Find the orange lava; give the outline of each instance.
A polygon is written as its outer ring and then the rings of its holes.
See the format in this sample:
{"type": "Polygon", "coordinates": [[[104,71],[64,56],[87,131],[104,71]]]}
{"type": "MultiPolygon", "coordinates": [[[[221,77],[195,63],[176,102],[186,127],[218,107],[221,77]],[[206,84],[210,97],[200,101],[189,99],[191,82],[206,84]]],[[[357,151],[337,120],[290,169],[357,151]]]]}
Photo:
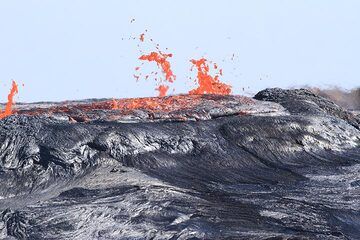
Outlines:
{"type": "Polygon", "coordinates": [[[0,119],[1,119],[8,116],[12,114],[12,108],[14,104],[13,97],[14,99],[15,94],[19,93],[18,92],[18,86],[14,80],[12,82],[12,87],[9,94],[8,95],[8,101],[5,107],[5,109],[4,111],[0,113],[0,119]]]}
{"type": "MultiPolygon", "coordinates": [[[[220,82],[219,79],[219,75],[222,75],[222,69],[219,70],[219,74],[215,74],[213,78],[209,73],[210,68],[205,58],[202,58],[198,60],[194,60],[194,59],[190,61],[197,69],[198,73],[197,74],[197,81],[199,85],[196,89],[189,91],[189,94],[212,94],[227,95],[231,93],[231,86],[220,82]]],[[[215,63],[213,68],[217,69],[218,67],[215,63]]]]}
{"type": "MultiPolygon", "coordinates": [[[[167,59],[173,56],[172,55],[171,53],[167,54],[160,51],[158,52],[151,52],[151,53],[147,55],[145,54],[139,57],[139,60],[152,62],[156,62],[157,66],[161,69],[165,76],[165,81],[172,83],[175,81],[176,77],[173,73],[171,69],[171,65],[169,61],[167,59]]],[[[158,97],[162,97],[166,96],[166,94],[169,88],[169,86],[165,84],[160,84],[156,89],[159,93],[158,97]]],[[[145,79],[148,79],[149,75],[145,75],[145,79]]],[[[140,69],[136,66],[136,70],[140,69]]],[[[159,80],[155,77],[155,81],[159,80]]],[[[159,82],[162,82],[161,78],[159,82]]],[[[157,75],[157,72],[154,74],[157,75]]]]}
{"type": "Polygon", "coordinates": [[[118,109],[118,104],[116,100],[114,99],[112,99],[112,109],[114,110],[118,109]]]}
{"type": "Polygon", "coordinates": [[[170,62],[166,59],[173,56],[170,52],[170,54],[166,54],[161,52],[152,52],[149,54],[140,56],[140,60],[152,62],[153,61],[157,63],[157,64],[162,70],[165,75],[165,79],[169,82],[172,83],[176,78],[171,69],[171,67],[170,62]]]}
{"type": "MultiPolygon", "coordinates": [[[[153,112],[167,112],[185,109],[192,108],[197,105],[201,102],[200,96],[190,95],[179,95],[177,96],[171,96],[160,98],[155,97],[126,99],[112,100],[111,104],[104,102],[93,103],[91,106],[92,109],[105,109],[109,108],[115,110],[127,111],[138,110],[145,110],[153,112]]],[[[91,110],[87,105],[81,105],[83,106],[78,105],[77,108],[80,108],[84,110],[91,110]]]]}
{"type": "Polygon", "coordinates": [[[165,97],[167,92],[169,88],[169,86],[163,85],[159,85],[157,89],[156,87],[156,90],[159,91],[159,97],[165,97]]]}

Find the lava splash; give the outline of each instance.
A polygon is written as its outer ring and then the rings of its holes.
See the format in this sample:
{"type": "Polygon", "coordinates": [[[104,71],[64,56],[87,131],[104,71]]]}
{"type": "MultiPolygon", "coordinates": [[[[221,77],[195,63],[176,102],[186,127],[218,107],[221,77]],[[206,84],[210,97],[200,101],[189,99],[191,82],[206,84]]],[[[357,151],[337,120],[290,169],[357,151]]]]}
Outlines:
{"type": "Polygon", "coordinates": [[[165,85],[159,85],[159,87],[155,89],[159,91],[159,97],[165,97],[169,88],[169,86],[165,85]]]}
{"type": "Polygon", "coordinates": [[[161,68],[165,75],[165,79],[169,82],[172,83],[176,78],[171,69],[171,65],[169,61],[166,59],[173,56],[171,53],[169,54],[164,53],[160,52],[152,52],[149,54],[140,56],[140,60],[152,62],[152,61],[156,62],[159,67],[161,67],[161,68]]]}
{"type": "MultiPolygon", "coordinates": [[[[165,75],[165,79],[168,83],[172,83],[175,81],[176,77],[171,69],[171,65],[167,58],[169,58],[173,56],[171,53],[167,54],[160,51],[158,52],[152,52],[149,54],[144,54],[139,57],[139,60],[152,62],[156,62],[157,65],[165,75]]],[[[167,95],[168,94],[166,94],[169,88],[169,86],[165,84],[159,84],[157,88],[156,89],[159,93],[158,97],[163,97],[167,95]]],[[[140,76],[136,75],[134,75],[134,76],[138,81],[140,76]]],[[[140,70],[140,66],[135,68],[136,71],[140,70]]],[[[149,75],[146,75],[145,79],[148,79],[149,75]]],[[[163,82],[162,78],[159,83],[163,82]]],[[[156,82],[159,79],[155,78],[156,82]]],[[[156,71],[155,76],[157,73],[156,71]]]]}
{"type": "Polygon", "coordinates": [[[18,93],[18,86],[17,84],[13,79],[12,83],[12,87],[9,94],[8,95],[8,100],[6,104],[5,109],[4,111],[0,113],[0,119],[1,119],[8,116],[12,114],[12,108],[14,104],[14,99],[13,101],[14,96],[18,93]]]}
{"type": "MultiPolygon", "coordinates": [[[[214,77],[209,74],[210,67],[205,58],[200,58],[202,59],[196,60],[192,59],[190,62],[195,66],[198,72],[197,75],[197,79],[199,86],[195,89],[189,91],[189,94],[214,94],[227,95],[231,93],[231,86],[220,82],[218,77],[222,75],[222,69],[219,70],[219,73],[214,76],[214,77]]],[[[217,69],[218,67],[215,63],[214,65],[214,69],[217,69]]]]}

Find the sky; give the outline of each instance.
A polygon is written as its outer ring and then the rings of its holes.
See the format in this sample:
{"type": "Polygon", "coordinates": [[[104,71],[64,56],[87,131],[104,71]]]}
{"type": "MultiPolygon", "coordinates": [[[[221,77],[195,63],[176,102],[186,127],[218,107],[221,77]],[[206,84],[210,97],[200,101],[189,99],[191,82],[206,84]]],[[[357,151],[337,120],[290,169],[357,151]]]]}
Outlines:
{"type": "MultiPolygon", "coordinates": [[[[0,102],[5,102],[13,78],[19,83],[19,92],[16,100],[21,102],[54,101],[93,98],[121,98],[147,96],[157,96],[154,79],[136,81],[133,76],[139,63],[140,49],[146,53],[155,49],[149,41],[150,37],[166,52],[174,54],[170,61],[177,79],[171,86],[171,94],[185,93],[194,87],[194,83],[188,79],[196,73],[190,71],[191,65],[190,60],[204,57],[217,63],[224,73],[220,80],[233,86],[233,94],[251,95],[266,87],[300,87],[306,85],[321,87],[337,86],[348,89],[360,86],[360,1],[356,0],[307,0],[270,0],[206,0],[171,0],[105,0],[0,0],[0,102]],[[145,42],[141,44],[138,38],[146,29],[145,42]]],[[[150,62],[143,70],[145,74],[157,69],[156,64],[150,62]]]]}

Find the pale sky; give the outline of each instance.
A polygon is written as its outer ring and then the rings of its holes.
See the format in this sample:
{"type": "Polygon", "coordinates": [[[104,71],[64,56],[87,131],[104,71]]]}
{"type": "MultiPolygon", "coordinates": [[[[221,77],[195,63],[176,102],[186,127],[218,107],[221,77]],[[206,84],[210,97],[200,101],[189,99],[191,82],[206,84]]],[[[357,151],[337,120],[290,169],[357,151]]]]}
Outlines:
{"type": "MultiPolygon", "coordinates": [[[[177,79],[171,87],[176,89],[174,94],[187,92],[194,86],[189,79],[190,59],[203,57],[216,62],[223,69],[224,75],[220,80],[232,85],[234,94],[251,94],[267,87],[290,87],[306,85],[323,87],[338,86],[348,89],[360,86],[360,1],[356,0],[310,0],[306,1],[264,0],[233,1],[219,0],[174,0],[170,1],[150,0],[119,0],[115,1],[105,0],[0,0],[0,102],[5,102],[13,78],[25,87],[20,86],[17,101],[50,101],[93,98],[156,96],[154,80],[136,82],[133,76],[135,67],[139,65],[139,41],[128,38],[137,37],[147,29],[145,40],[152,38],[163,50],[175,54],[170,61],[177,79]],[[131,18],[136,20],[130,24],[131,18]],[[232,53],[236,57],[231,60],[232,53]]],[[[154,50],[149,43],[144,43],[140,46],[145,52],[154,50]]],[[[143,70],[144,74],[156,69],[156,64],[151,64],[143,70]]]]}

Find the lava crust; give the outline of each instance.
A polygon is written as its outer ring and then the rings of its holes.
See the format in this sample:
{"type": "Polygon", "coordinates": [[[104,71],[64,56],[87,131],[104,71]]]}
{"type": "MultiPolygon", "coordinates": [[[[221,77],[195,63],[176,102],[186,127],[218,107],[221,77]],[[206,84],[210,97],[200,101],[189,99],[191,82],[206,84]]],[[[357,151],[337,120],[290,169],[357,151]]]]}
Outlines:
{"type": "Polygon", "coordinates": [[[360,239],[360,118],[331,102],[304,89],[295,90],[267,89],[258,93],[253,99],[239,96],[197,95],[184,95],[160,98],[86,100],[78,102],[18,104],[15,114],[0,121],[0,218],[0,238],[5,239],[360,239]]]}

